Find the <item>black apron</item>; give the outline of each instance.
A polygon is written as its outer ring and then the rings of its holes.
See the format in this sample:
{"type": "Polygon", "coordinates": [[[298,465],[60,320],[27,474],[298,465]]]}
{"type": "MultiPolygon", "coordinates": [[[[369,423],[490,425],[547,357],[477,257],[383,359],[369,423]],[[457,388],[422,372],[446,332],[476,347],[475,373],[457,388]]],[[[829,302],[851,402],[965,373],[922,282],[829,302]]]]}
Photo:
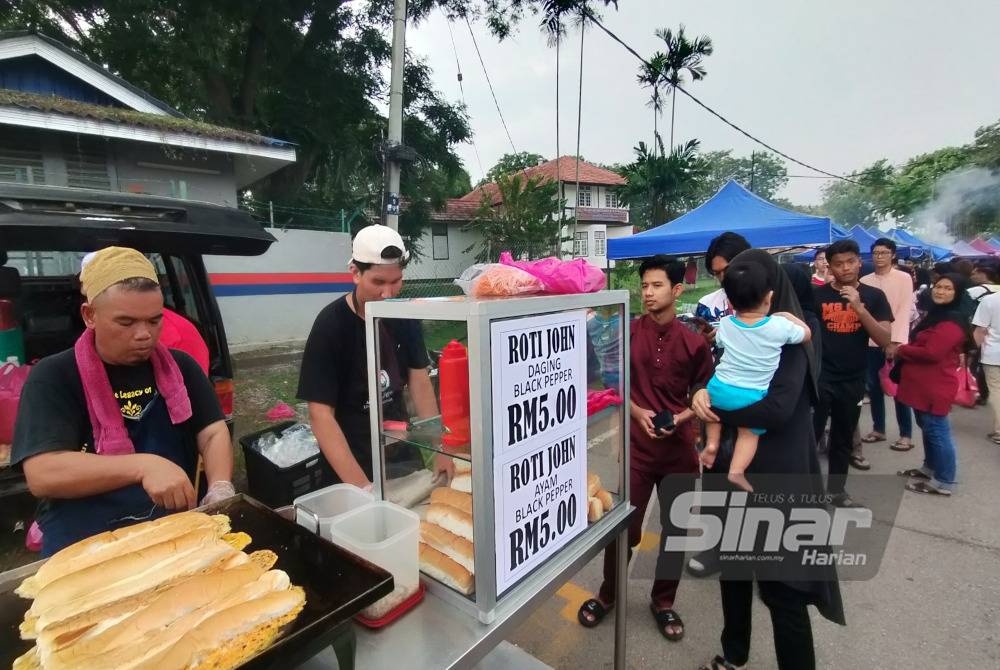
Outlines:
{"type": "MultiPolygon", "coordinates": [[[[42,557],[47,557],[78,541],[102,532],[165,516],[169,511],[155,505],[140,483],[98,495],[73,499],[51,499],[37,521],[43,533],[42,557]]],[[[189,447],[182,428],[171,423],[166,403],[158,393],[137,420],[126,420],[126,427],[136,452],[161,456],[181,467],[191,477],[196,465],[195,449],[189,447]]]]}

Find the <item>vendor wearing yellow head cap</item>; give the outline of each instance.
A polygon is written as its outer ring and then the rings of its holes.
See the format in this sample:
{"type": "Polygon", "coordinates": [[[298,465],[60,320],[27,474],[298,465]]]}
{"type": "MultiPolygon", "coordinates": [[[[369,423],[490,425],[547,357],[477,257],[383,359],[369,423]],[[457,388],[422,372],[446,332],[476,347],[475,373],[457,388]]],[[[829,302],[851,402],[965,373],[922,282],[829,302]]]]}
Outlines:
{"type": "Polygon", "coordinates": [[[30,491],[41,500],[37,518],[43,534],[43,555],[47,556],[72,543],[98,533],[194,507],[198,503],[192,483],[199,453],[203,459],[210,500],[231,495],[232,447],[225,419],[209,380],[192,357],[159,344],[164,302],[154,267],[138,250],[111,246],[90,255],[79,276],[86,301],[81,310],[86,328],[73,348],[44,359],[34,366],[21,394],[11,461],[23,469],[30,491]]]}

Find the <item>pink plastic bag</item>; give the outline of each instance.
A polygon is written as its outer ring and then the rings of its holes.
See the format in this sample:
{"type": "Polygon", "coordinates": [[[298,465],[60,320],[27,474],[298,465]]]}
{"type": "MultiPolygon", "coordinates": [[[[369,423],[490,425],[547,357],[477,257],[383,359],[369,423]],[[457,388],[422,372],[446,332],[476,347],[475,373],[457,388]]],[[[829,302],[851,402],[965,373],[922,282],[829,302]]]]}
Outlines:
{"type": "Polygon", "coordinates": [[[603,272],[583,259],[575,259],[571,261],[562,261],[554,257],[549,257],[534,261],[515,261],[507,250],[500,254],[499,263],[522,269],[540,280],[548,294],[561,294],[586,293],[601,291],[606,285],[606,278],[603,272]]]}
{"type": "Polygon", "coordinates": [[[895,397],[898,389],[897,385],[890,377],[890,373],[893,367],[894,363],[893,361],[886,361],[885,365],[879,370],[879,377],[880,385],[884,394],[890,397],[895,397]]]}
{"type": "Polygon", "coordinates": [[[30,526],[26,535],[25,542],[25,546],[29,551],[36,552],[41,551],[43,537],[42,532],[36,521],[33,521],[30,526]]]}
{"type": "Polygon", "coordinates": [[[959,384],[954,403],[967,408],[974,408],[979,394],[978,384],[973,373],[966,366],[961,366],[956,369],[956,374],[959,384]]]}
{"type": "Polygon", "coordinates": [[[294,410],[287,404],[283,402],[280,402],[269,410],[266,412],[266,418],[271,422],[287,419],[294,418],[296,415],[294,410]]]}
{"type": "Polygon", "coordinates": [[[13,440],[14,427],[21,391],[30,372],[31,366],[18,366],[8,363],[0,366],[0,444],[10,444],[13,440]]]}

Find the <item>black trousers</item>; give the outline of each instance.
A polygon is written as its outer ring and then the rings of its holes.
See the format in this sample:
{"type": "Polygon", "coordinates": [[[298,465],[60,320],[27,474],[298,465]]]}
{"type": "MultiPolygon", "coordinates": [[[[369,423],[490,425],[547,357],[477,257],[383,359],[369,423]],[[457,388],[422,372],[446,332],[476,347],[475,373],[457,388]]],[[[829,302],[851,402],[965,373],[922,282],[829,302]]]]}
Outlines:
{"type": "MultiPolygon", "coordinates": [[[[770,611],[777,662],[779,670],[811,670],[815,668],[815,656],[811,625],[804,594],[780,582],[758,582],[761,599],[770,611]]],[[[747,663],[750,651],[753,591],[753,581],[736,581],[720,580],[724,626],[720,641],[726,661],[739,666],[747,663]]]]}
{"type": "Polygon", "coordinates": [[[844,492],[849,462],[853,447],[853,435],[858,423],[861,409],[859,404],[864,396],[865,380],[863,376],[857,379],[832,381],[821,378],[818,387],[819,400],[814,411],[814,429],[817,441],[822,437],[827,419],[831,420],[828,445],[829,453],[829,469],[828,492],[835,494],[844,492]]]}

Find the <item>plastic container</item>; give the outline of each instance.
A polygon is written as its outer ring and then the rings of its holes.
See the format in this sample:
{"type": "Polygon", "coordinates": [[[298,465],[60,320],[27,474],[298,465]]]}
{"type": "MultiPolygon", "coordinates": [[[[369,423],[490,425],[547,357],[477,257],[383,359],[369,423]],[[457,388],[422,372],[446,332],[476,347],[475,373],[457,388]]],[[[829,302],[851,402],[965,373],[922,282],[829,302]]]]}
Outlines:
{"type": "Polygon", "coordinates": [[[419,590],[419,515],[389,502],[376,501],[340,516],[330,524],[330,538],[332,542],[390,572],[394,579],[394,591],[361,612],[366,619],[380,619],[401,605],[419,590]]]}
{"type": "Polygon", "coordinates": [[[336,475],[321,453],[305,459],[299,462],[283,468],[276,465],[253,447],[260,437],[268,433],[279,435],[288,428],[296,424],[296,421],[286,421],[260,431],[243,436],[239,441],[245,460],[249,495],[272,508],[291,505],[296,498],[336,483],[336,475]]]}
{"type": "Polygon", "coordinates": [[[353,485],[342,483],[330,486],[299,497],[294,500],[296,522],[326,539],[330,539],[330,525],[339,516],[373,502],[372,495],[353,485]]]}

